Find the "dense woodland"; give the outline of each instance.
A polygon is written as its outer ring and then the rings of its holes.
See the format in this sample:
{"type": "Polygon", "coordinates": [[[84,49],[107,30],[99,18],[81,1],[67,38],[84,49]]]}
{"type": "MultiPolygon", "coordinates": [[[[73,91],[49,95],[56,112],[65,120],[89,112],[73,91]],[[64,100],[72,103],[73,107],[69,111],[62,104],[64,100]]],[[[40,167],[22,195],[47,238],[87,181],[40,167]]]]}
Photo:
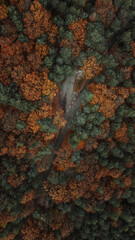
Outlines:
{"type": "Polygon", "coordinates": [[[121,240],[135,240],[135,67],[135,0],[22,0],[0,0],[0,193],[0,239],[5,240],[121,240]],[[75,78],[73,92],[81,97],[80,104],[69,121],[65,112],[65,101],[61,103],[59,95],[65,80],[77,71],[81,74],[75,78]],[[62,142],[58,145],[61,129],[66,129],[62,142]]]}

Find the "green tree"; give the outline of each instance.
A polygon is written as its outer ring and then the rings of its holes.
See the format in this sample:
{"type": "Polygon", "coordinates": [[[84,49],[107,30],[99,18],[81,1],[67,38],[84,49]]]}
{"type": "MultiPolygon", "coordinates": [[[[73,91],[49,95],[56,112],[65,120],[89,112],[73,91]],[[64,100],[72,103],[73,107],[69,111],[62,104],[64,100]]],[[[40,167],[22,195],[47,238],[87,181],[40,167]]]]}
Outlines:
{"type": "Polygon", "coordinates": [[[60,50],[60,56],[62,57],[65,64],[70,64],[72,59],[72,50],[66,47],[62,47],[60,50]]]}

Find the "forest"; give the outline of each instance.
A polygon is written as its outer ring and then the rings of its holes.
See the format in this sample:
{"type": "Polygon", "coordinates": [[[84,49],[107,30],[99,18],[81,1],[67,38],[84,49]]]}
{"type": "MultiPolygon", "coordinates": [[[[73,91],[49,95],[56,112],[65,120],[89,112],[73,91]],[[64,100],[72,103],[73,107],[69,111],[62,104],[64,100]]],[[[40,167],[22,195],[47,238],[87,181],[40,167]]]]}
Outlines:
{"type": "Polygon", "coordinates": [[[124,240],[135,240],[135,0],[0,0],[0,240],[124,240]]]}

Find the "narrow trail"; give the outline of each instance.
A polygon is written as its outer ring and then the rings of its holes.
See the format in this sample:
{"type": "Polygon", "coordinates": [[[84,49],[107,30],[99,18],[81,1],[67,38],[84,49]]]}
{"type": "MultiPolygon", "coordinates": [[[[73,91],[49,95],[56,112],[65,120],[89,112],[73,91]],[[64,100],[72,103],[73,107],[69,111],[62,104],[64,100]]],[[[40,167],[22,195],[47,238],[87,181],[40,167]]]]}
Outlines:
{"type": "MultiPolygon", "coordinates": [[[[67,106],[66,103],[64,102],[66,106],[65,107],[65,115],[64,115],[67,120],[67,123],[65,127],[61,128],[55,144],[55,150],[58,150],[60,147],[63,141],[67,131],[69,128],[73,118],[76,112],[79,108],[82,100],[82,94],[84,90],[85,88],[86,90],[87,85],[91,83],[92,81],[92,79],[86,81],[82,89],[77,93],[72,92],[72,96],[73,96],[71,100],[70,98],[70,105],[69,102],[68,102],[67,106]]],[[[60,98],[60,105],[64,104],[63,103],[62,101],[65,101],[65,99],[60,98]]],[[[68,87],[67,90],[68,92],[68,87]]]]}

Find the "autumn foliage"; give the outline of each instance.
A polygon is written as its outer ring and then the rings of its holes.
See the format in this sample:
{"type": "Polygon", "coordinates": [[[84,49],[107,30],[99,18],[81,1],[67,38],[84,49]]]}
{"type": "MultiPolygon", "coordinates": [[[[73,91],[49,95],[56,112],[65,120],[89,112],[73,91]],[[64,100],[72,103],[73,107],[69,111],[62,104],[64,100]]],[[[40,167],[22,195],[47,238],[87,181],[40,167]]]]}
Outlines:
{"type": "Polygon", "coordinates": [[[5,240],[79,240],[84,239],[89,240],[134,240],[135,226],[134,216],[135,210],[135,196],[134,192],[135,186],[134,166],[135,162],[135,86],[134,81],[135,75],[134,62],[135,52],[134,23],[135,1],[115,0],[78,1],[74,0],[53,1],[33,0],[0,0],[0,192],[0,239],[5,240]],[[69,102],[68,111],[65,110],[69,102]]]}

